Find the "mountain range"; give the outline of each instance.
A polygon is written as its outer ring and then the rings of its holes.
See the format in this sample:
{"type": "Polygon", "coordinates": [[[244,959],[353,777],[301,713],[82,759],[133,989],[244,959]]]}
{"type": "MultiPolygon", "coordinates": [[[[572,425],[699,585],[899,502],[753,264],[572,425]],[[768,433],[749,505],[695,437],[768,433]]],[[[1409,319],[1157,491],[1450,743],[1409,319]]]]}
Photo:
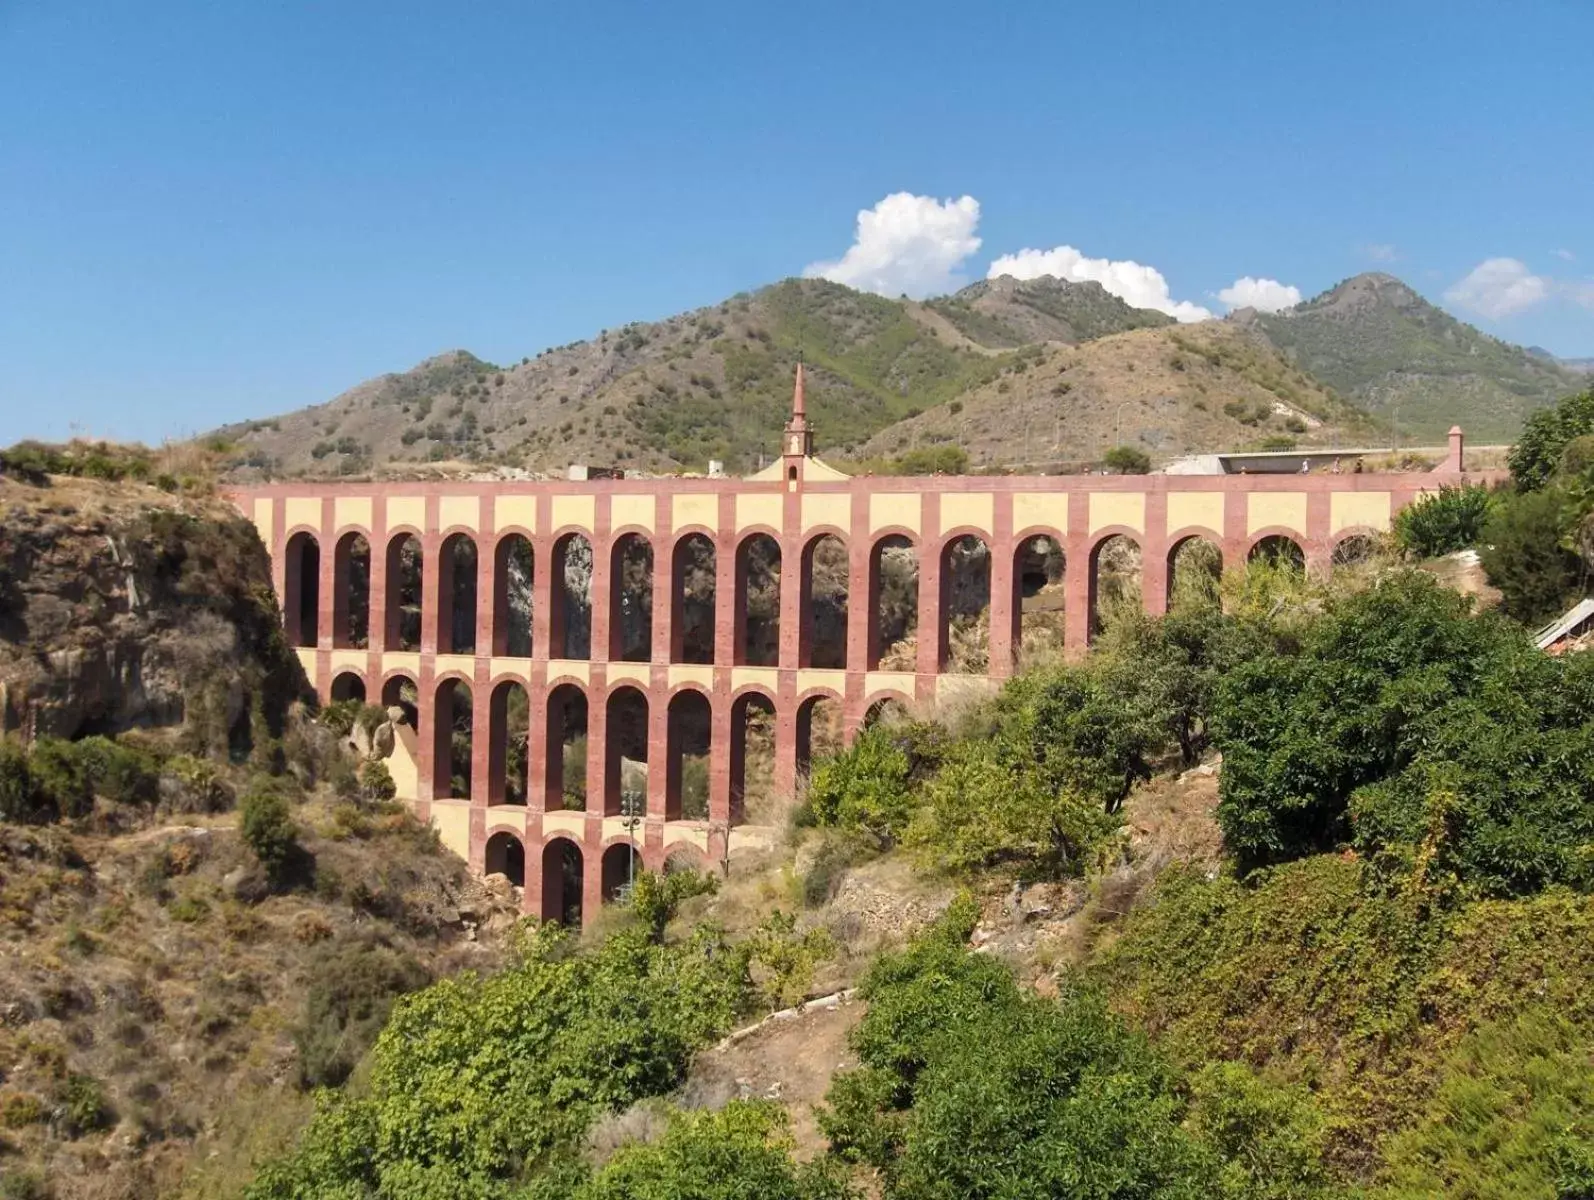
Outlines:
{"type": "Polygon", "coordinates": [[[554,473],[575,461],[650,471],[704,471],[712,458],[741,473],[777,453],[796,361],[807,363],[809,411],[822,456],[885,471],[911,450],[958,447],[975,467],[997,468],[1090,462],[1118,442],[1137,444],[1157,459],[1191,451],[1300,444],[1437,441],[1453,423],[1482,441],[1510,438],[1528,412],[1588,385],[1577,367],[1490,337],[1450,316],[1392,276],[1366,273],[1281,313],[1240,310],[1223,320],[1181,326],[1160,312],[1132,307],[1093,282],[1001,277],[926,302],[885,298],[817,279],[789,280],[657,322],[635,323],[501,366],[457,349],[361,384],[325,403],[216,431],[238,446],[241,474],[357,475],[402,464],[453,461],[554,473]]]}

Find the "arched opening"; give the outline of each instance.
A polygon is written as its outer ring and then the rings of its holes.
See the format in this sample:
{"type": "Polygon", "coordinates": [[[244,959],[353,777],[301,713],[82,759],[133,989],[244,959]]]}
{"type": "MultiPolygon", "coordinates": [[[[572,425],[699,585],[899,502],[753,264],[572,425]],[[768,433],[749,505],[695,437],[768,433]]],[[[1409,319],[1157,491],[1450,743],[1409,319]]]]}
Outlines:
{"type": "Polygon", "coordinates": [[[1140,546],[1130,537],[1120,534],[1105,538],[1093,549],[1089,564],[1089,630],[1092,637],[1098,634],[1120,614],[1139,611],[1142,604],[1142,558],[1140,546]]]}
{"type": "Polygon", "coordinates": [[[591,652],[591,582],[593,562],[591,543],[584,535],[573,533],[560,538],[554,545],[551,565],[552,575],[550,626],[550,657],[568,659],[589,659],[591,652]]]}
{"type": "Polygon", "coordinates": [[[889,728],[909,723],[913,718],[907,705],[896,697],[884,697],[874,702],[867,708],[861,725],[861,729],[869,729],[878,724],[889,728]]]}
{"type": "Polygon", "coordinates": [[[1064,649],[1065,629],[1066,560],[1062,540],[1054,534],[1033,534],[1022,540],[1015,549],[1012,577],[1013,596],[1012,611],[1014,651],[1021,661],[1032,663],[1060,658],[1064,649]]]}
{"type": "Polygon", "coordinates": [[[839,752],[844,747],[844,720],[842,703],[837,699],[822,694],[806,699],[798,708],[796,730],[797,769],[803,780],[810,774],[814,762],[839,752]]]}
{"type": "Polygon", "coordinates": [[[525,887],[525,849],[520,839],[505,830],[491,834],[487,841],[484,856],[484,874],[499,874],[505,876],[514,887],[525,887]]]}
{"type": "Polygon", "coordinates": [[[580,848],[569,839],[557,837],[547,841],[542,854],[542,916],[545,921],[555,921],[572,928],[580,928],[583,915],[584,865],[580,848]]]}
{"type": "Polygon", "coordinates": [[[636,876],[643,868],[641,856],[631,844],[622,842],[608,847],[603,853],[601,862],[603,899],[606,904],[628,899],[636,876]]]}
{"type": "Polygon", "coordinates": [[[369,540],[360,532],[350,532],[341,537],[336,545],[334,567],[335,595],[333,637],[335,647],[365,649],[369,642],[371,550],[369,540]]]}
{"type": "Polygon", "coordinates": [[[916,666],[916,636],[918,621],[919,578],[917,548],[912,540],[903,535],[891,535],[879,540],[871,549],[869,579],[870,619],[868,669],[913,671],[916,666]]]}
{"type": "Polygon", "coordinates": [[[938,628],[938,663],[941,669],[953,673],[984,674],[989,671],[989,613],[991,597],[991,565],[988,544],[978,536],[967,534],[952,540],[943,547],[940,566],[940,610],[938,628]]]}
{"type": "Polygon", "coordinates": [[[473,714],[471,690],[462,680],[450,678],[437,685],[433,738],[433,794],[435,798],[470,799],[473,731],[473,714]]]}
{"type": "Polygon", "coordinates": [[[334,702],[358,701],[363,703],[366,698],[366,689],[364,679],[357,673],[350,671],[343,671],[334,676],[330,688],[330,699],[334,702]]]}
{"type": "Polygon", "coordinates": [[[738,665],[775,666],[779,663],[781,554],[778,542],[768,534],[755,534],[743,540],[738,547],[736,563],[736,661],[738,665]]]}
{"type": "Polygon", "coordinates": [[[708,697],[699,691],[688,689],[676,694],[669,702],[668,715],[666,794],[666,819],[708,819],[710,753],[712,741],[712,712],[708,697]]]}
{"type": "Polygon", "coordinates": [[[605,731],[606,761],[603,785],[604,815],[645,816],[649,774],[649,713],[647,696],[640,690],[630,686],[620,686],[611,691],[607,702],[605,731]]]}
{"type": "Polygon", "coordinates": [[[621,536],[614,542],[611,552],[609,625],[609,659],[619,661],[647,662],[652,658],[653,552],[651,544],[644,536],[632,533],[621,536]]]}
{"type": "Polygon", "coordinates": [[[441,602],[444,608],[444,618],[438,629],[438,653],[474,654],[476,647],[478,576],[477,548],[473,539],[465,533],[455,533],[443,542],[439,561],[441,602]]]}
{"type": "Polygon", "coordinates": [[[494,556],[493,631],[492,653],[497,656],[528,658],[532,656],[534,559],[532,543],[521,534],[509,534],[498,541],[494,556]]]}
{"type": "Polygon", "coordinates": [[[412,534],[400,534],[389,541],[387,550],[386,579],[386,594],[384,601],[386,649],[417,652],[421,646],[423,550],[420,540],[412,534]]]}
{"type": "Polygon", "coordinates": [[[671,662],[710,664],[715,660],[715,618],[717,575],[717,556],[714,544],[706,535],[695,533],[679,540],[674,546],[672,568],[671,662]]]}
{"type": "Polygon", "coordinates": [[[490,713],[489,804],[526,804],[528,789],[530,704],[527,690],[519,682],[506,681],[496,686],[491,695],[490,713]]]}
{"type": "Polygon", "coordinates": [[[730,820],[735,825],[749,819],[758,824],[771,823],[777,798],[774,793],[776,716],[773,702],[762,693],[745,693],[733,703],[731,717],[730,772],[730,820]]]}
{"type": "Polygon", "coordinates": [[[588,705],[586,695],[576,684],[565,683],[556,687],[548,694],[546,714],[545,761],[545,807],[549,810],[584,810],[586,806],[588,705]]]}
{"type": "Polygon", "coordinates": [[[1183,612],[1222,608],[1221,579],[1223,565],[1221,548],[1210,539],[1200,536],[1182,538],[1169,551],[1167,573],[1167,612],[1183,612]]]}
{"type": "Polygon", "coordinates": [[[1303,548],[1293,539],[1285,535],[1270,535],[1257,541],[1248,554],[1248,564],[1260,564],[1273,568],[1299,573],[1305,573],[1305,554],[1303,548]]]}
{"type": "Polygon", "coordinates": [[[402,675],[395,675],[384,683],[382,693],[382,703],[386,709],[398,708],[403,711],[405,723],[412,729],[419,731],[419,722],[418,687],[413,679],[402,675]]]}
{"type": "Polygon", "coordinates": [[[844,669],[846,665],[848,596],[850,588],[850,563],[847,548],[841,538],[833,534],[825,534],[808,542],[803,553],[802,569],[801,628],[799,663],[803,668],[844,669]]]}
{"type": "Polygon", "coordinates": [[[293,646],[314,647],[318,644],[320,593],[320,554],[317,539],[309,533],[301,531],[290,538],[285,548],[285,593],[284,614],[285,630],[289,644],[293,646]]]}
{"type": "Polygon", "coordinates": [[[1371,535],[1364,533],[1356,533],[1344,537],[1335,545],[1331,558],[1331,570],[1337,571],[1343,569],[1364,569],[1372,565],[1379,552],[1379,541],[1371,535]]]}

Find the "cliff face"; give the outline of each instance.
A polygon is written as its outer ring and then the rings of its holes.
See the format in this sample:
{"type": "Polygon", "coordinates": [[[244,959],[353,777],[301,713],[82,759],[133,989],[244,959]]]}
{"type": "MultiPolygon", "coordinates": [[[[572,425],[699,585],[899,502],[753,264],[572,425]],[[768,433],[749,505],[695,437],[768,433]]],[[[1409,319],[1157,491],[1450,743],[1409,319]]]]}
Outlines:
{"type": "Polygon", "coordinates": [[[0,478],[0,731],[71,737],[149,727],[175,730],[198,751],[239,753],[263,726],[278,734],[287,706],[309,689],[302,670],[284,642],[265,549],[250,524],[220,500],[177,497],[144,485],[60,479],[41,487],[0,478]]]}

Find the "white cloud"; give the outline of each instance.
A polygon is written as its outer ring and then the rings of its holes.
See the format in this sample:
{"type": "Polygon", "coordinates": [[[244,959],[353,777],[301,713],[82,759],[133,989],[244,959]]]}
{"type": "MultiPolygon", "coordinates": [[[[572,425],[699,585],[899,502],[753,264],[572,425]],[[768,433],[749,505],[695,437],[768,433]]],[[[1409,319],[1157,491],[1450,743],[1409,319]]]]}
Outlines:
{"type": "Polygon", "coordinates": [[[1576,261],[1576,255],[1570,250],[1563,248],[1559,248],[1552,251],[1555,256],[1566,262],[1572,262],[1576,261]]]}
{"type": "Polygon", "coordinates": [[[1009,275],[1019,279],[1031,279],[1047,275],[1075,282],[1092,281],[1100,283],[1104,289],[1135,307],[1149,308],[1171,315],[1183,323],[1211,319],[1214,313],[1189,301],[1173,301],[1165,277],[1154,268],[1129,260],[1116,261],[1088,258],[1072,246],[1060,245],[1049,250],[1026,249],[999,257],[989,267],[987,278],[1009,275]]]}
{"type": "Polygon", "coordinates": [[[980,248],[981,240],[976,234],[980,213],[979,201],[969,196],[944,201],[900,191],[885,197],[872,208],[858,212],[854,243],[839,260],[812,263],[804,271],[805,276],[823,278],[862,290],[889,296],[905,294],[916,298],[954,290],[963,282],[957,271],[966,259],[980,248]]]}
{"type": "Polygon", "coordinates": [[[1375,262],[1394,262],[1398,257],[1397,249],[1393,244],[1381,243],[1375,243],[1363,246],[1363,253],[1371,260],[1375,262]]]}
{"type": "Polygon", "coordinates": [[[1550,280],[1533,274],[1522,261],[1506,257],[1498,257],[1485,260],[1443,294],[1446,300],[1488,318],[1498,319],[1527,310],[1541,303],[1549,296],[1552,286],[1550,280]]]}
{"type": "Polygon", "coordinates": [[[1251,307],[1263,312],[1270,313],[1299,304],[1302,298],[1300,290],[1292,285],[1286,285],[1270,278],[1255,278],[1247,276],[1239,278],[1233,284],[1217,292],[1217,298],[1232,309],[1251,307]]]}

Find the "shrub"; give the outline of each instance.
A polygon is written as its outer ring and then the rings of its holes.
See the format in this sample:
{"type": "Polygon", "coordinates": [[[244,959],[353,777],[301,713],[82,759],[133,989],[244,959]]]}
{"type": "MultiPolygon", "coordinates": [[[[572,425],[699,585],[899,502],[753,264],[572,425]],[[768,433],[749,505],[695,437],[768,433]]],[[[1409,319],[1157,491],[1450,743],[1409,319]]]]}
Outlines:
{"type": "Polygon", "coordinates": [[[380,802],[392,800],[396,795],[396,784],[387,765],[380,760],[369,760],[361,765],[359,772],[359,787],[361,798],[371,802],[380,802]]]}
{"type": "Polygon", "coordinates": [[[1502,608],[1514,618],[1533,625],[1558,615],[1581,593],[1586,576],[1580,559],[1564,547],[1562,501],[1554,489],[1521,493],[1507,498],[1492,516],[1484,531],[1481,561],[1491,584],[1502,591],[1502,608]]]}
{"type": "Polygon", "coordinates": [[[26,750],[11,739],[0,736],[0,820],[20,823],[47,820],[54,816],[53,807],[35,786],[26,750]]]}
{"type": "Polygon", "coordinates": [[[61,1090],[61,1103],[64,1115],[64,1124],[72,1136],[78,1136],[106,1128],[112,1123],[115,1114],[106,1100],[102,1086],[91,1076],[80,1074],[70,1074],[61,1090]]]}
{"type": "Polygon", "coordinates": [[[56,816],[71,818],[83,816],[92,809],[94,794],[81,759],[73,743],[59,738],[39,737],[33,744],[28,767],[34,787],[56,816]]]}
{"type": "Polygon", "coordinates": [[[118,804],[152,804],[159,798],[159,763],[155,756],[144,750],[99,735],[74,743],[85,773],[97,795],[118,804]]]}
{"type": "Polygon", "coordinates": [[[1528,417],[1521,434],[1509,453],[1508,464],[1518,489],[1524,492],[1537,491],[1547,486],[1561,462],[1565,450],[1573,440],[1594,432],[1594,388],[1580,394],[1567,397],[1552,407],[1539,410],[1528,417]]]}
{"type": "Polygon", "coordinates": [[[863,831],[882,846],[898,841],[912,815],[911,779],[922,760],[913,733],[877,724],[865,729],[847,749],[820,762],[813,772],[808,789],[807,806],[817,824],[863,831]]]}
{"type": "Polygon", "coordinates": [[[242,837],[274,885],[284,883],[300,850],[297,829],[292,817],[289,803],[279,783],[269,777],[257,776],[246,791],[240,805],[239,828],[242,837]]]}
{"type": "Polygon", "coordinates": [[[1110,448],[1103,456],[1103,463],[1110,469],[1120,474],[1142,475],[1149,473],[1151,466],[1149,455],[1138,447],[1121,445],[1110,448]]]}
{"type": "Polygon", "coordinates": [[[300,1058],[300,1083],[304,1088],[340,1086],[377,1038],[397,998],[426,986],[430,981],[426,970],[411,956],[381,943],[355,943],[333,942],[317,952],[310,965],[303,1020],[294,1035],[300,1058]]]}
{"type": "Polygon", "coordinates": [[[1425,495],[1403,509],[1395,516],[1394,529],[1396,541],[1406,552],[1425,558],[1439,557],[1478,544],[1495,506],[1492,494],[1485,486],[1464,484],[1459,486],[1443,485],[1438,492],[1425,495]]]}
{"type": "Polygon", "coordinates": [[[1469,601],[1415,570],[1387,578],[1365,592],[1331,600],[1324,616],[1306,630],[1298,653],[1271,653],[1252,658],[1221,679],[1217,696],[1213,738],[1225,756],[1217,817],[1242,870],[1329,850],[1351,840],[1381,868],[1436,882],[1450,876],[1470,890],[1510,895],[1558,881],[1584,887],[1594,880],[1578,832],[1594,823],[1594,803],[1581,780],[1594,773],[1594,733],[1584,726],[1594,694],[1594,665],[1540,654],[1516,627],[1494,615],[1471,616],[1469,601]]]}
{"type": "Polygon", "coordinates": [[[636,875],[631,892],[631,906],[655,942],[662,942],[666,927],[684,901],[696,896],[712,894],[717,890],[718,880],[707,872],[674,871],[661,874],[643,871],[636,875]]]}

